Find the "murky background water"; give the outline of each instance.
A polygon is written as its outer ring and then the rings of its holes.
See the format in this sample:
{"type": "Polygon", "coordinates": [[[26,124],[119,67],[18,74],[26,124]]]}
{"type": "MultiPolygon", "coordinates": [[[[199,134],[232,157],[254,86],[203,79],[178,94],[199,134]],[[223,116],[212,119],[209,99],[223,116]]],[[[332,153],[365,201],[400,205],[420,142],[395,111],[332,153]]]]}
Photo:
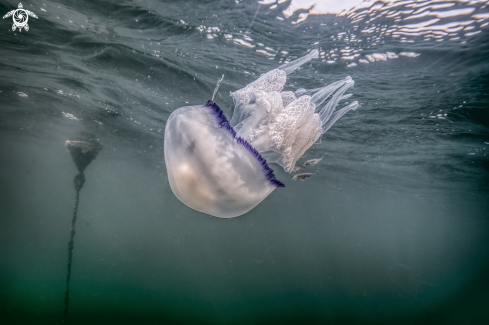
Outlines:
{"type": "MultiPolygon", "coordinates": [[[[218,1],[36,1],[22,4],[39,18],[29,18],[29,31],[12,31],[12,17],[0,21],[0,320],[6,324],[54,324],[62,321],[68,241],[74,194],[72,179],[77,171],[63,143],[85,131],[95,134],[105,148],[85,172],[87,180],[80,197],[71,284],[69,324],[128,324],[193,323],[227,324],[348,323],[408,323],[481,324],[487,322],[489,199],[489,34],[487,1],[374,1],[344,8],[332,1],[218,1]],[[233,106],[229,92],[243,87],[264,73],[315,48],[321,51],[321,56],[290,76],[286,89],[313,88],[350,76],[356,81],[351,99],[359,101],[360,107],[337,122],[301,160],[324,157],[319,164],[308,169],[318,174],[304,181],[295,181],[278,166],[272,166],[286,187],[277,190],[249,214],[225,221],[191,210],[176,199],[169,186],[163,159],[163,133],[167,116],[178,107],[205,103],[211,96],[218,78],[225,75],[215,99],[230,118],[233,106]]],[[[1,15],[18,8],[15,1],[0,2],[1,15]]]]}

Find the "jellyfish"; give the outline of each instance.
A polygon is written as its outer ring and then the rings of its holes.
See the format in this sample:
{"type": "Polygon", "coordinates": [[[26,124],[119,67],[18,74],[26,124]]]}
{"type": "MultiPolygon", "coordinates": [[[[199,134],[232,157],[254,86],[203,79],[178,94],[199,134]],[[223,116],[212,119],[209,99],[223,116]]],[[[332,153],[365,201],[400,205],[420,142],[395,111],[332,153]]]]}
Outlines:
{"type": "Polygon", "coordinates": [[[165,126],[164,153],[170,187],[177,198],[192,209],[220,218],[231,218],[245,214],[254,208],[278,187],[284,187],[283,183],[278,180],[269,164],[278,164],[288,173],[293,171],[297,160],[340,118],[350,110],[354,110],[359,106],[356,101],[336,111],[339,101],[347,98],[352,94],[344,94],[355,83],[350,76],[323,87],[309,90],[301,88],[294,91],[283,91],[287,76],[300,66],[318,57],[318,50],[313,50],[308,55],[274,69],[262,75],[258,79],[241,89],[231,93],[235,106],[233,114],[229,121],[221,109],[212,99],[203,105],[181,107],[171,113],[165,126]]]}

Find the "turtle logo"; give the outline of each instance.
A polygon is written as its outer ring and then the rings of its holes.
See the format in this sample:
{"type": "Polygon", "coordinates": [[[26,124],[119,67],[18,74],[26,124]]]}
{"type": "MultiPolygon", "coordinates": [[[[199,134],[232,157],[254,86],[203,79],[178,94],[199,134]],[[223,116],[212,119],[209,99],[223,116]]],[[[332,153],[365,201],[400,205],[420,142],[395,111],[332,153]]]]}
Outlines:
{"type": "Polygon", "coordinates": [[[30,16],[37,19],[38,17],[37,15],[32,12],[28,10],[23,9],[23,7],[22,3],[19,3],[18,8],[9,12],[3,16],[3,19],[13,16],[13,20],[12,31],[14,31],[18,28],[20,33],[23,27],[27,32],[29,29],[29,27],[27,23],[28,21],[28,17],[30,16]]]}

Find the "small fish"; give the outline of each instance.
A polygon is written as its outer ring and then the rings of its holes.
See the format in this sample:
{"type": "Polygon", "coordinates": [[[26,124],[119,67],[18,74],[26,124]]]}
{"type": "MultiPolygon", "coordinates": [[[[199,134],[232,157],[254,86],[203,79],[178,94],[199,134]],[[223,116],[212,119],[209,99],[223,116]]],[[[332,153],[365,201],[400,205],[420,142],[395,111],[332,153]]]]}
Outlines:
{"type": "Polygon", "coordinates": [[[303,165],[304,167],[316,165],[318,163],[323,159],[321,158],[317,158],[315,159],[311,159],[306,161],[303,165]]]}
{"type": "Polygon", "coordinates": [[[293,169],[293,171],[297,171],[303,168],[302,166],[295,166],[293,169]]]}
{"type": "Polygon", "coordinates": [[[291,178],[294,180],[303,180],[308,178],[312,176],[313,175],[315,175],[315,173],[300,173],[295,175],[291,178]]]}

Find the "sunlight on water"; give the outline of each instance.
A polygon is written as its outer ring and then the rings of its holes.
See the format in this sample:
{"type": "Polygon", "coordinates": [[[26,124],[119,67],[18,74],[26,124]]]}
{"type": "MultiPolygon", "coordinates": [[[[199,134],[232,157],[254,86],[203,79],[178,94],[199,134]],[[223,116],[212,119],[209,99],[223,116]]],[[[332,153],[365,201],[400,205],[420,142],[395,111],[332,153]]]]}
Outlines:
{"type": "MultiPolygon", "coordinates": [[[[293,0],[289,2],[269,0],[257,2],[263,6],[270,6],[269,9],[276,10],[278,5],[284,4],[283,9],[277,19],[289,22],[293,25],[301,23],[311,16],[326,15],[335,15],[339,17],[346,17],[351,20],[351,27],[346,31],[340,32],[330,37],[336,49],[329,53],[321,52],[321,58],[329,64],[341,62],[337,59],[350,60],[356,60],[360,63],[374,62],[368,58],[370,54],[364,55],[358,53],[374,46],[385,43],[386,37],[397,39],[399,43],[412,43],[424,41],[433,41],[437,42],[450,41],[464,44],[468,38],[481,33],[483,28],[488,26],[489,14],[487,6],[489,1],[485,0],[471,1],[464,0],[448,1],[420,1],[398,0],[367,1],[359,0],[341,1],[327,0],[323,1],[313,0],[293,0]]],[[[272,57],[275,53],[261,49],[256,52],[272,57]]],[[[348,67],[357,66],[348,63],[348,67]]],[[[254,46],[247,42],[246,46],[254,46]]]]}

